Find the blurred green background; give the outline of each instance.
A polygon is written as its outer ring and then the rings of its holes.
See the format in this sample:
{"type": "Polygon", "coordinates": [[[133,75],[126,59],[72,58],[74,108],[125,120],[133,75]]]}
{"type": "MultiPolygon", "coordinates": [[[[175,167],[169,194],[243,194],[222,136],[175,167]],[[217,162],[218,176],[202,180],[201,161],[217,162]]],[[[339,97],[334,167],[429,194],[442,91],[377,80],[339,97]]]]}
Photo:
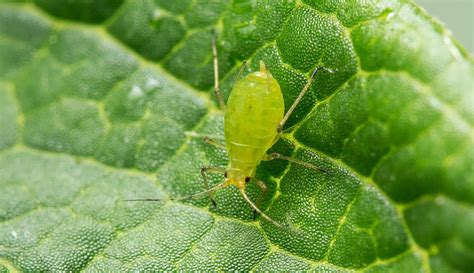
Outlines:
{"type": "Polygon", "coordinates": [[[452,31],[453,35],[470,53],[474,53],[474,37],[473,32],[474,18],[473,20],[474,12],[474,0],[415,0],[418,4],[424,8],[432,15],[436,17],[441,21],[452,31]]]}

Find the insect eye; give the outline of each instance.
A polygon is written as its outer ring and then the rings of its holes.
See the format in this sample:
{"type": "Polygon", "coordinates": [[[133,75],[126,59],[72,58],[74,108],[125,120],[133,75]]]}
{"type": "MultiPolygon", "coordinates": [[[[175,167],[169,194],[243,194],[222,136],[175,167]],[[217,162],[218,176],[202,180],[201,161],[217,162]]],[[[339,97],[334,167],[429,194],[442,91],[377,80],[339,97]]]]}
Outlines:
{"type": "Polygon", "coordinates": [[[226,179],[228,176],[228,175],[227,171],[225,171],[224,176],[226,179]]]}
{"type": "Polygon", "coordinates": [[[245,182],[249,182],[251,178],[247,176],[246,178],[245,176],[245,182]]]}

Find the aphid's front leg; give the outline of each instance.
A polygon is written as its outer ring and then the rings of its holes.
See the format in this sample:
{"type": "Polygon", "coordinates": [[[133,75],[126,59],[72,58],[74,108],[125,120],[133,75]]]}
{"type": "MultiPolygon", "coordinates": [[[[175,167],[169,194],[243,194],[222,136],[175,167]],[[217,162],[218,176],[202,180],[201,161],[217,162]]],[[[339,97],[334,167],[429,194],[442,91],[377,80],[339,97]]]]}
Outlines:
{"type": "Polygon", "coordinates": [[[209,186],[206,173],[225,173],[226,169],[222,167],[202,167],[201,170],[201,175],[203,178],[203,184],[204,182],[205,189],[208,193],[208,195],[214,207],[218,206],[213,197],[213,192],[209,190],[209,186]]]}
{"type": "Polygon", "coordinates": [[[279,159],[286,160],[293,163],[301,165],[307,168],[312,169],[319,172],[328,173],[327,171],[318,167],[314,165],[301,160],[297,159],[282,155],[278,153],[270,153],[272,154],[268,154],[266,158],[265,158],[262,160],[269,161],[275,159],[279,159]]]}
{"type": "MultiPolygon", "coordinates": [[[[256,201],[256,206],[259,207],[261,202],[264,198],[266,194],[268,189],[265,183],[262,181],[255,178],[252,178],[252,182],[253,180],[259,188],[260,188],[262,192],[258,199],[256,201]]],[[[253,217],[255,221],[257,215],[257,211],[255,210],[253,210],[253,217]]]]}
{"type": "Polygon", "coordinates": [[[316,68],[315,69],[311,75],[310,79],[308,81],[288,111],[280,122],[277,127],[277,131],[280,132],[283,130],[283,127],[286,122],[295,109],[309,89],[318,71],[321,69],[327,70],[328,72],[333,73],[331,69],[321,66],[316,68]]]}
{"type": "Polygon", "coordinates": [[[226,109],[225,103],[223,98],[220,93],[219,80],[218,58],[216,43],[215,38],[213,35],[212,42],[213,61],[214,67],[214,91],[215,95],[219,102],[221,109],[225,111],[226,109]]]}

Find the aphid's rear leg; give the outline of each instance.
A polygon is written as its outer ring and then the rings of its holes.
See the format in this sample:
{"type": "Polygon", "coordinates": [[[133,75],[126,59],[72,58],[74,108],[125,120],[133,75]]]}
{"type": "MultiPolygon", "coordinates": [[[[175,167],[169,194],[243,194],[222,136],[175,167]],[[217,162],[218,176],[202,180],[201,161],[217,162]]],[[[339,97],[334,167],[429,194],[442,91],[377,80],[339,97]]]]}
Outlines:
{"type": "Polygon", "coordinates": [[[280,132],[283,130],[283,127],[286,122],[295,109],[309,89],[314,80],[315,77],[317,73],[320,69],[323,69],[331,73],[334,73],[331,69],[321,66],[316,68],[315,69],[311,75],[310,79],[308,81],[288,111],[284,116],[277,127],[277,131],[280,132]]]}
{"type": "Polygon", "coordinates": [[[215,139],[205,136],[204,135],[203,139],[205,142],[209,144],[217,147],[222,149],[226,149],[225,145],[224,144],[220,142],[215,139]]]}
{"type": "Polygon", "coordinates": [[[202,167],[201,170],[201,175],[203,178],[205,189],[208,193],[209,198],[211,201],[213,206],[216,207],[217,205],[213,197],[213,191],[210,191],[206,173],[225,173],[226,169],[222,167],[202,167]]]}
{"type": "Polygon", "coordinates": [[[244,69],[245,70],[247,63],[247,62],[248,61],[244,60],[239,69],[239,71],[236,77],[235,77],[233,86],[235,86],[237,82],[241,79],[244,69]]]}
{"type": "Polygon", "coordinates": [[[214,91],[215,95],[219,102],[221,109],[225,111],[226,109],[225,103],[223,97],[221,96],[219,84],[219,77],[218,60],[218,56],[215,38],[213,35],[212,40],[212,50],[213,54],[214,74],[214,91]]]}
{"type": "Polygon", "coordinates": [[[218,136],[207,136],[203,134],[198,133],[193,131],[186,131],[185,134],[187,136],[201,138],[207,143],[211,145],[215,146],[219,148],[225,149],[224,139],[218,136]]]}
{"type": "Polygon", "coordinates": [[[316,166],[312,164],[305,162],[301,160],[297,159],[282,155],[278,153],[270,153],[272,154],[268,154],[266,158],[262,160],[264,160],[267,161],[275,159],[279,159],[286,160],[293,163],[301,165],[307,168],[312,169],[319,172],[328,173],[327,171],[316,166]]]}
{"type": "MultiPolygon", "coordinates": [[[[265,183],[262,181],[255,178],[252,179],[261,190],[262,192],[259,197],[255,202],[257,207],[260,207],[260,205],[266,194],[268,189],[265,183]]],[[[254,208],[253,213],[253,217],[255,221],[257,214],[257,212],[254,208]]]]}

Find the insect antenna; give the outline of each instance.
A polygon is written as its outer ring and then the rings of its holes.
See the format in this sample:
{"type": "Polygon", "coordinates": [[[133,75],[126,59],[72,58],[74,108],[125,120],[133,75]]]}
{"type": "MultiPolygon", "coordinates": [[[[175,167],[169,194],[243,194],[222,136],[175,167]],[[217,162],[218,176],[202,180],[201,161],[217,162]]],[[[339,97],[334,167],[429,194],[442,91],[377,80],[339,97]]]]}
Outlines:
{"type": "Polygon", "coordinates": [[[294,233],[300,236],[304,236],[305,238],[309,238],[299,230],[289,227],[283,225],[270,217],[258,208],[250,199],[246,193],[244,189],[240,189],[240,192],[243,197],[248,204],[259,214],[266,220],[277,227],[288,231],[292,233],[294,233]]]}
{"type": "Polygon", "coordinates": [[[248,204],[259,214],[265,219],[276,226],[280,228],[286,228],[286,227],[274,220],[267,215],[256,206],[250,199],[246,193],[244,189],[240,189],[240,192],[243,197],[248,204]]]}
{"type": "Polygon", "coordinates": [[[192,199],[196,199],[213,192],[224,187],[224,182],[222,183],[217,185],[207,190],[197,193],[185,196],[176,197],[165,199],[167,198],[151,198],[135,199],[131,199],[121,200],[123,201],[127,201],[134,202],[138,201],[138,202],[142,201],[146,202],[149,201],[153,202],[170,200],[171,201],[178,201],[192,199]]]}

